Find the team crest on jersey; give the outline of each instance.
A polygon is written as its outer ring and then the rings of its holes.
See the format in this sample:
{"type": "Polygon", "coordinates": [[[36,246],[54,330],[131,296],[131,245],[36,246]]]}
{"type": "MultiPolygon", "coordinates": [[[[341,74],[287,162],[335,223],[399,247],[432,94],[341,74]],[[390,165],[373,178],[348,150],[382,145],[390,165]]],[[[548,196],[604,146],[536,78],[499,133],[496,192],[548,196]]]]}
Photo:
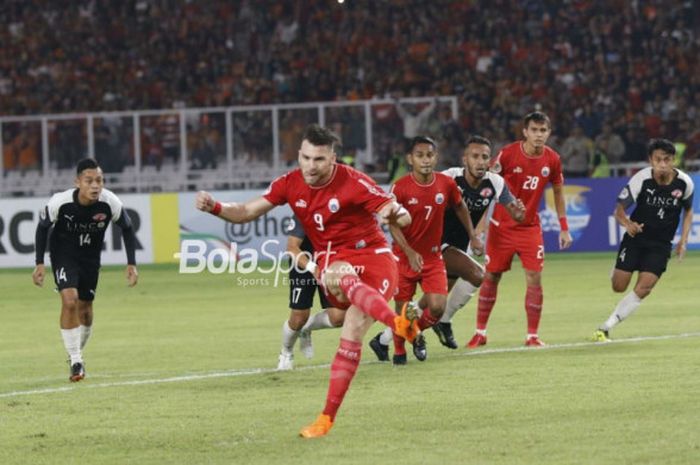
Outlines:
{"type": "Polygon", "coordinates": [[[295,206],[299,208],[306,208],[307,206],[306,200],[300,199],[296,201],[295,206]]]}
{"type": "Polygon", "coordinates": [[[682,191],[679,189],[675,189],[675,190],[671,192],[671,196],[677,199],[679,199],[682,195],[682,191]]]}
{"type": "Polygon", "coordinates": [[[487,186],[480,191],[480,196],[483,197],[491,197],[493,194],[493,190],[487,186]]]}
{"type": "Polygon", "coordinates": [[[340,208],[339,202],[337,198],[331,198],[328,203],[328,208],[332,213],[336,213],[340,208]]]}
{"type": "Polygon", "coordinates": [[[441,193],[437,193],[435,197],[435,202],[439,205],[443,203],[444,201],[444,195],[441,193]]]}
{"type": "Polygon", "coordinates": [[[550,172],[550,168],[548,166],[544,166],[541,171],[542,176],[545,177],[549,176],[550,172]]]}
{"type": "Polygon", "coordinates": [[[94,215],[92,219],[97,222],[102,222],[107,219],[107,215],[103,213],[98,213],[94,215]]]}

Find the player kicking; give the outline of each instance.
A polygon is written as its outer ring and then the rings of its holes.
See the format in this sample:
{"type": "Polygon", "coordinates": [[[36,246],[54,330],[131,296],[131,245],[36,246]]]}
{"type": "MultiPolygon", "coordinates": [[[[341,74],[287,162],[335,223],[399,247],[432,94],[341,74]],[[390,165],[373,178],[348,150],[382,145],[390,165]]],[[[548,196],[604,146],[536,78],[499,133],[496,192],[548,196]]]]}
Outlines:
{"type": "Polygon", "coordinates": [[[35,285],[42,286],[45,278],[44,260],[50,227],[53,226],[49,247],[53,276],[62,300],[60,325],[64,346],[70,358],[70,381],[77,382],[85,378],[85,366],[81,353],[91,334],[93,319],[93,305],[98,281],[102,248],[105,233],[110,221],[118,225],[122,230],[127,259],[126,277],[129,286],[136,285],[138,277],[135,261],[135,249],[136,239],[130,219],[119,198],[109,190],[103,188],[104,180],[102,171],[95,160],[89,158],[78,161],[75,188],[53,195],[45,208],[41,210],[35,238],[36,264],[32,277],[35,285]]]}
{"type": "MultiPolygon", "coordinates": [[[[456,183],[449,175],[433,172],[438,160],[437,146],[431,138],[418,136],[411,141],[406,161],[413,171],[397,181],[392,187],[392,193],[400,204],[405,205],[412,218],[412,224],[402,230],[390,224],[390,231],[394,241],[393,246],[394,253],[399,257],[399,290],[395,298],[397,313],[412,300],[419,282],[424,293],[422,311],[418,324],[421,330],[431,327],[438,321],[444,312],[447,295],[447,278],[443,259],[440,248],[445,210],[451,209],[464,227],[465,235],[469,234],[474,248],[481,250],[483,246],[475,236],[469,213],[456,183]]],[[[381,362],[388,360],[388,343],[384,342],[393,336],[388,328],[370,341],[370,346],[381,362]]],[[[395,350],[392,361],[396,365],[406,365],[405,339],[394,333],[393,337],[395,350]]],[[[428,358],[423,334],[413,340],[413,353],[420,362],[428,358]]]]}
{"type": "Polygon", "coordinates": [[[311,337],[311,331],[325,328],[340,327],[344,319],[344,312],[331,306],[317,283],[314,273],[317,267],[313,259],[313,249],[310,241],[305,235],[303,227],[298,219],[294,216],[288,230],[287,252],[292,256],[294,261],[289,272],[289,302],[290,314],[289,318],[284,324],[282,330],[282,345],[278,361],[277,370],[290,370],[294,368],[293,355],[293,347],[298,338],[300,350],[305,357],[309,359],[313,357],[313,347],[311,337]],[[309,318],[314,296],[318,290],[322,311],[309,318]]]}
{"type": "Polygon", "coordinates": [[[386,240],[374,217],[377,213],[384,224],[395,224],[402,227],[409,225],[411,218],[407,211],[369,177],[348,166],[335,164],[334,146],[338,139],[331,131],[314,124],[306,128],[298,156],[300,167],[276,179],[265,194],[243,203],[222,203],[215,201],[208,192],[199,192],[196,199],[197,208],[235,223],[247,223],[266,213],[276,206],[288,203],[302,224],[318,257],[316,273],[329,295],[329,301],[335,307],[347,309],[341,333],[340,344],[332,363],[329,387],[325,408],[314,422],[301,430],[300,435],[306,438],[323,436],[331,429],[339,408],[359,365],[363,335],[377,319],[411,342],[419,333],[415,312],[408,308],[397,317],[387,303],[396,290],[397,274],[396,263],[386,240]]]}
{"type": "MultiPolygon", "coordinates": [[[[517,222],[523,221],[524,213],[524,206],[520,200],[514,198],[501,175],[488,171],[491,154],[491,142],[486,138],[476,135],[468,139],[463,155],[463,167],[454,167],[442,172],[455,180],[467,205],[473,225],[478,225],[491,204],[497,202],[504,206],[510,216],[517,222]]],[[[442,241],[442,252],[448,278],[448,288],[450,292],[448,296],[444,313],[440,320],[433,328],[442,345],[454,350],[458,347],[453,334],[451,322],[456,312],[467,304],[483,281],[483,266],[471,257],[469,247],[469,237],[461,222],[452,210],[447,209],[445,213],[442,241]]]]}
{"type": "Polygon", "coordinates": [[[619,194],[615,211],[615,218],[626,230],[620,245],[612,278],[612,290],[621,293],[626,291],[634,272],[638,272],[637,281],[632,292],[621,299],[610,316],[594,334],[594,341],[609,342],[609,331],[633,313],[650,293],[666,269],[672,248],[672,243],[683,210],[681,233],[676,249],[679,260],[683,259],[686,252],[693,214],[692,210],[694,186],[692,179],[685,173],[673,167],[675,148],[671,141],[664,139],[652,139],[648,146],[648,157],[651,166],[636,173],[619,194]],[[629,218],[625,212],[632,204],[637,204],[629,218]]]}
{"type": "Polygon", "coordinates": [[[522,223],[517,223],[502,205],[496,205],[489,226],[486,260],[486,272],[479,293],[476,332],[467,345],[471,349],[487,344],[486,328],[488,320],[496,301],[498,287],[502,274],[510,269],[513,256],[518,253],[525,272],[527,289],[525,299],[525,307],[527,318],[527,331],[526,346],[539,347],[545,344],[539,339],[538,332],[543,302],[541,275],[544,263],[544,245],[542,231],[537,210],[547,184],[552,184],[556,212],[560,222],[559,249],[566,249],[573,243],[568,228],[563,191],[563,177],[559,155],[545,144],[551,132],[551,124],[548,116],[537,111],[529,114],[524,118],[523,133],[525,140],[513,143],[503,148],[492,163],[492,171],[502,175],[512,194],[525,204],[525,215],[522,223]]]}

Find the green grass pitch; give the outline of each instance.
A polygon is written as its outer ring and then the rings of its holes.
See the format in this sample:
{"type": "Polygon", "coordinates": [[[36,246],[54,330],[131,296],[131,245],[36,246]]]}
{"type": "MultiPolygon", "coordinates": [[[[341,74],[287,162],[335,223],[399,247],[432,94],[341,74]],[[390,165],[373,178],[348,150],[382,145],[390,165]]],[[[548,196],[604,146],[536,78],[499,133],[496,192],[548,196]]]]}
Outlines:
{"type": "MultiPolygon", "coordinates": [[[[479,351],[450,351],[440,346],[432,331],[428,336],[429,361],[420,364],[409,354],[409,366],[399,368],[377,363],[365,343],[362,363],[330,435],[313,441],[297,438],[298,429],[314,419],[324,404],[330,361],[338,342],[338,329],[314,332],[315,358],[307,361],[297,352],[295,372],[274,373],[282,324],[288,315],[286,287],[240,286],[239,275],[180,275],[174,266],[142,266],[138,287],[127,289],[122,268],[107,267],[101,272],[92,338],[85,352],[87,379],[70,385],[58,327],[59,299],[48,284],[42,290],[31,285],[30,270],[0,270],[0,464],[13,464],[379,464],[700,464],[700,323],[699,300],[700,253],[691,253],[682,264],[673,259],[658,286],[635,314],[612,332],[616,343],[599,345],[586,342],[598,324],[607,318],[620,296],[610,291],[609,276],[614,254],[549,254],[543,277],[545,300],[540,335],[549,348],[521,350],[525,338],[524,277],[518,263],[503,278],[489,330],[489,344],[479,351]]],[[[454,327],[461,346],[472,335],[476,299],[456,316],[454,327]]],[[[367,336],[382,330],[377,323],[367,336]]]]}

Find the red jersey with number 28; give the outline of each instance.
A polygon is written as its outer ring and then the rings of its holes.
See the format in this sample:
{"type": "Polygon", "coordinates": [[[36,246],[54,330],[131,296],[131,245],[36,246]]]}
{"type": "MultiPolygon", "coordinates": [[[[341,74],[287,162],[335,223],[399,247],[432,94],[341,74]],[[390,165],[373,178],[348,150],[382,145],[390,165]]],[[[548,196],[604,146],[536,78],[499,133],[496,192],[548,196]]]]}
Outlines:
{"type": "MultiPolygon", "coordinates": [[[[411,173],[399,179],[392,187],[391,192],[395,197],[397,201],[409,211],[412,221],[410,225],[402,229],[403,234],[411,247],[424,257],[440,252],[445,210],[458,204],[462,199],[461,193],[453,178],[435,171],[433,181],[428,184],[419,184],[411,173]]],[[[400,256],[405,255],[398,245],[394,244],[394,252],[400,256]]]]}
{"type": "Polygon", "coordinates": [[[281,205],[288,203],[303,226],[306,235],[311,242],[315,251],[321,253],[329,249],[334,252],[351,249],[385,249],[389,251],[386,239],[380,228],[374,215],[388,202],[392,200],[391,196],[385,192],[368,176],[346,165],[335,165],[330,180],[322,186],[309,186],[304,180],[300,169],[296,169],[274,180],[263,197],[274,205],[281,205]]]}
{"type": "Polygon", "coordinates": [[[526,209],[525,217],[522,223],[518,223],[513,220],[503,205],[497,203],[492,219],[501,225],[514,227],[519,225],[524,226],[536,225],[540,223],[539,216],[537,211],[545,189],[548,183],[559,185],[563,184],[563,177],[560,158],[559,154],[549,147],[545,146],[542,156],[536,157],[531,157],[526,154],[523,147],[523,142],[515,142],[504,147],[491,163],[491,171],[498,173],[504,178],[513,196],[522,200],[526,209]]]}

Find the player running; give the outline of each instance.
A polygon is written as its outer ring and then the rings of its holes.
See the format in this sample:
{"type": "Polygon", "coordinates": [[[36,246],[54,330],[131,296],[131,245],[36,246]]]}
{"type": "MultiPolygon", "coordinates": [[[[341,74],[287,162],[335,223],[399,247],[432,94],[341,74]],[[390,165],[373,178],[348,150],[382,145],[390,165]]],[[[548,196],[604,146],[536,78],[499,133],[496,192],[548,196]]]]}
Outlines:
{"type": "Polygon", "coordinates": [[[681,232],[675,251],[680,261],[685,256],[693,214],[693,203],[694,183],[687,174],[673,167],[675,147],[671,141],[664,139],[652,139],[647,147],[648,158],[651,166],[636,173],[619,194],[615,211],[615,218],[626,230],[620,245],[614,270],[611,278],[613,291],[620,293],[625,292],[635,271],[639,273],[634,289],[621,299],[610,316],[595,333],[593,339],[602,342],[608,342],[610,330],[633,313],[650,293],[666,269],[672,248],[672,243],[683,209],[681,232]],[[625,211],[633,204],[637,204],[629,218],[625,211]]]}
{"type": "Polygon", "coordinates": [[[486,260],[486,272],[480,289],[477,316],[476,332],[467,345],[471,349],[487,344],[486,328],[489,317],[496,301],[498,284],[503,273],[509,270],[514,255],[518,254],[525,272],[527,288],[525,299],[525,308],[527,316],[527,331],[526,346],[539,347],[545,344],[539,339],[538,332],[543,302],[541,275],[544,263],[544,245],[542,231],[537,210],[547,184],[552,184],[556,212],[560,222],[559,249],[566,249],[573,243],[568,228],[563,191],[563,177],[559,155],[545,144],[551,132],[550,118],[542,112],[536,111],[525,116],[523,131],[524,141],[515,142],[503,148],[492,163],[492,171],[502,175],[512,194],[523,202],[526,208],[524,220],[520,224],[514,220],[503,205],[496,205],[489,227],[486,260]]]}
{"type": "Polygon", "coordinates": [[[310,438],[326,435],[333,425],[338,410],[359,365],[363,336],[376,319],[411,341],[419,334],[415,312],[407,308],[398,317],[387,304],[396,289],[397,275],[396,263],[386,240],[374,217],[377,213],[384,224],[394,224],[404,227],[410,224],[411,218],[407,211],[369,177],[348,166],[335,164],[334,146],[338,139],[331,131],[314,124],[306,128],[298,156],[300,167],[276,179],[264,195],[242,203],[222,203],[215,201],[208,192],[199,192],[196,199],[196,207],[233,223],[247,223],[266,213],[276,206],[288,203],[304,227],[318,258],[316,274],[329,294],[329,302],[337,308],[347,308],[339,346],[332,364],[329,388],[324,409],[315,421],[300,431],[301,437],[310,438]]]}
{"type": "Polygon", "coordinates": [[[78,161],[75,188],[53,195],[45,208],[41,210],[35,238],[36,264],[32,277],[35,285],[42,286],[45,278],[44,257],[48,241],[49,229],[53,226],[49,247],[53,276],[62,301],[60,324],[62,339],[70,360],[70,381],[76,382],[85,378],[85,365],[81,354],[91,334],[93,321],[93,301],[96,295],[104,236],[110,221],[121,227],[127,256],[126,279],[130,287],[136,285],[138,277],[135,261],[135,249],[136,239],[130,219],[120,199],[113,193],[105,188],[102,170],[94,159],[89,158],[78,161]]]}
{"type": "MultiPolygon", "coordinates": [[[[397,312],[412,300],[419,282],[424,293],[422,311],[418,326],[422,330],[433,326],[443,314],[447,296],[447,278],[441,250],[441,241],[445,211],[451,209],[465,231],[466,241],[470,238],[474,248],[481,250],[483,246],[475,236],[468,209],[462,198],[456,183],[449,175],[433,172],[438,160],[437,144],[429,137],[417,136],[411,142],[407,160],[412,171],[394,184],[391,191],[398,202],[406,207],[412,218],[411,225],[403,229],[390,225],[390,231],[394,240],[393,251],[399,258],[399,291],[394,298],[397,312]]],[[[380,341],[390,339],[392,331],[388,328],[370,341],[370,346],[381,361],[388,360],[388,345],[380,341]]],[[[396,365],[406,365],[405,340],[394,333],[393,337],[395,350],[392,361],[396,365]]],[[[423,334],[413,340],[413,353],[420,362],[428,358],[423,334]]]]}

